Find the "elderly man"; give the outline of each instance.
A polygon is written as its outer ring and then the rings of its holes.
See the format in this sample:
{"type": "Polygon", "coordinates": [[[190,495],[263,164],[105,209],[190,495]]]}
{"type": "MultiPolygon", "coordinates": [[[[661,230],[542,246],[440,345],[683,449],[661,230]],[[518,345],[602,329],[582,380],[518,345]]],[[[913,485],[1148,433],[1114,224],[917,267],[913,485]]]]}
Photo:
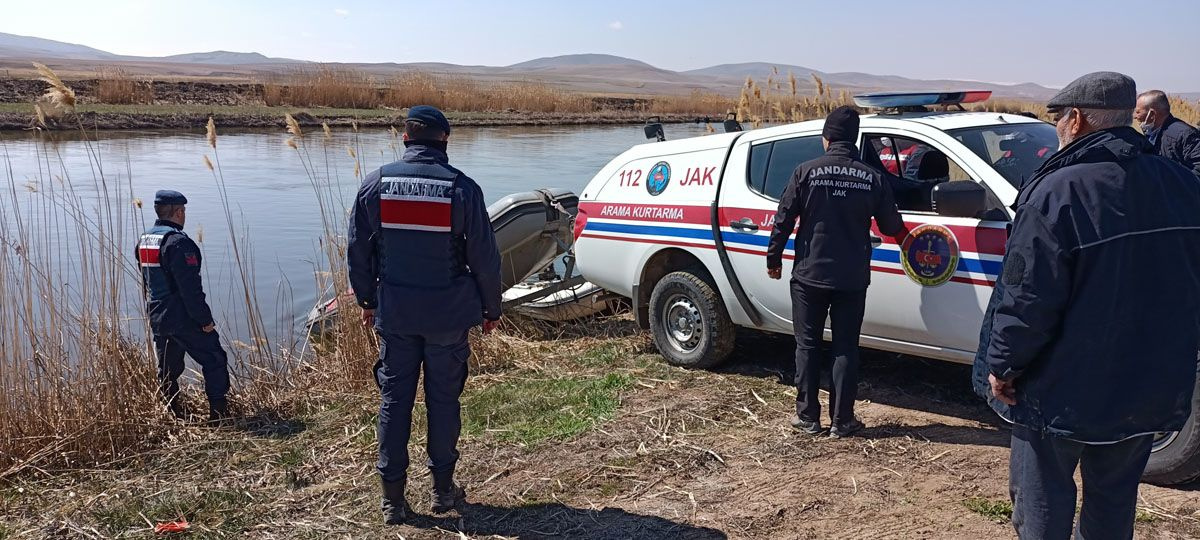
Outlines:
{"type": "Polygon", "coordinates": [[[1139,95],[1133,117],[1138,121],[1143,132],[1153,145],[1153,153],[1172,160],[1200,174],[1200,133],[1197,129],[1172,115],[1169,101],[1165,93],[1159,90],[1150,90],[1139,95]]]}
{"type": "Polygon", "coordinates": [[[1150,454],[1152,433],[1179,430],[1188,417],[1197,371],[1197,346],[1200,341],[1200,193],[1200,182],[1180,165],[1152,154],[1151,144],[1130,126],[1136,97],[1134,80],[1118,73],[1102,72],[1081,76],[1049,101],[1061,147],[1034,175],[1020,191],[1002,272],[985,317],[975,375],[976,388],[1012,426],[1009,490],[1014,504],[1013,524],[1022,538],[1066,538],[1071,535],[1076,506],[1075,469],[1081,469],[1084,495],[1076,533],[1082,538],[1132,538],[1138,484],[1150,454]]]}

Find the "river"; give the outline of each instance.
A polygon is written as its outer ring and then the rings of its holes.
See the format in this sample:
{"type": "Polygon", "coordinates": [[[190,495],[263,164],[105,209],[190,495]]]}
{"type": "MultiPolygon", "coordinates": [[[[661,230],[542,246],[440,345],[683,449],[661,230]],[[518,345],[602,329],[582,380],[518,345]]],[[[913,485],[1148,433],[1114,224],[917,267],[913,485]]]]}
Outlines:
{"type": "MultiPolygon", "coordinates": [[[[253,281],[267,331],[277,336],[296,335],[310,309],[331,291],[319,291],[315,275],[323,231],[316,194],[305,164],[310,163],[320,181],[328,178],[339,204],[349,208],[358,185],[352,148],[363,174],[394,159],[404,149],[388,130],[335,130],[327,140],[319,129],[306,133],[303,142],[308,159],[287,144],[289,134],[279,131],[222,131],[218,128],[217,157],[234,213],[234,230],[250,248],[253,281]]],[[[0,132],[0,165],[7,168],[17,191],[0,199],[10,222],[15,215],[35,215],[50,182],[62,185],[61,177],[67,177],[85,206],[101,202],[93,183],[98,159],[109,182],[125,184],[131,196],[113,202],[127,205],[147,223],[153,222],[152,200],[156,189],[168,188],[183,192],[189,198],[186,232],[202,242],[205,285],[218,320],[245,319],[237,271],[232,256],[230,230],[213,176],[204,163],[204,156],[215,157],[202,132],[158,131],[95,132],[85,140],[77,135],[41,135],[31,132],[0,132]],[[145,202],[139,211],[131,203],[135,197],[145,202]]],[[[450,162],[478,181],[489,203],[511,193],[546,187],[563,187],[578,193],[603,165],[630,146],[646,142],[640,126],[571,126],[567,127],[466,127],[453,130],[449,148],[450,162]]],[[[704,124],[667,125],[670,139],[705,134],[704,124]]],[[[121,226],[134,239],[136,218],[121,226]]],[[[5,223],[5,234],[12,234],[11,223],[5,223]]],[[[61,247],[71,249],[69,239],[61,247]]]]}

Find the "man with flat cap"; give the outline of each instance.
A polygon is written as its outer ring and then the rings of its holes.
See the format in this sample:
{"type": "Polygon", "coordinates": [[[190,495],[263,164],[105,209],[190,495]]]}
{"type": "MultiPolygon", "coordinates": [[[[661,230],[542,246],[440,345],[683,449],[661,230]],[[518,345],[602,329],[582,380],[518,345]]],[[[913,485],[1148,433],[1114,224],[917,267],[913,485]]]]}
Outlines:
{"type": "Polygon", "coordinates": [[[826,319],[831,321],[833,362],[830,395],[831,438],[847,437],[865,427],[854,415],[854,404],[857,394],[859,357],[858,348],[867,290],[870,281],[871,225],[874,217],[882,234],[901,238],[908,232],[897,208],[890,187],[880,171],[859,160],[857,146],[860,114],[852,107],[842,106],[828,114],[822,134],[826,155],[798,165],[781,197],[767,250],[767,272],[770,279],[781,279],[783,254],[795,230],[795,255],[791,278],[797,390],[797,414],[790,420],[794,428],[814,435],[822,433],[818,395],[823,362],[820,351],[826,319]]]}
{"type": "Polygon", "coordinates": [[[184,354],[190,356],[201,366],[209,405],[209,420],[215,422],[225,419],[228,415],[227,400],[229,381],[226,354],[221,346],[212,313],[206,301],[201,281],[201,255],[198,246],[182,231],[186,218],[186,198],[177,191],[161,190],[156,193],[154,204],[157,220],[140,238],[137,250],[137,258],[141,270],[146,297],[146,308],[158,360],[158,376],[161,392],[173,414],[178,418],[186,418],[186,411],[178,399],[179,388],[178,380],[184,370],[184,354]]]}
{"type": "Polygon", "coordinates": [[[465,491],[453,481],[461,425],[459,400],[467,377],[468,331],[481,323],[485,334],[495,328],[501,316],[500,257],[481,189],[475,181],[448,163],[447,147],[451,124],[437,108],[416,105],[408,111],[403,138],[406,149],[401,160],[382,167],[364,178],[350,221],[348,255],[349,277],[366,325],[373,324],[382,342],[375,373],[382,395],[378,428],[379,446],[378,471],[382,482],[384,522],[388,524],[403,524],[410,510],[405,498],[412,414],[420,372],[424,372],[424,395],[427,412],[427,438],[428,466],[432,474],[431,512],[446,513],[465,501],[465,491]]]}
{"type": "Polygon", "coordinates": [[[1197,373],[1197,347],[1200,337],[1200,182],[1182,166],[1154,154],[1146,138],[1130,127],[1136,99],[1135,81],[1119,73],[1097,72],[1076,79],[1049,101],[1061,147],[1027,181],[1018,195],[1002,273],[985,316],[975,368],[975,387],[1004,419],[1012,423],[1010,479],[1014,526],[1021,538],[1056,539],[1071,537],[1076,507],[1075,470],[1080,469],[1083,482],[1082,506],[1074,533],[1080,538],[1132,538],[1138,485],[1150,454],[1154,433],[1180,430],[1189,416],[1197,373]]]}

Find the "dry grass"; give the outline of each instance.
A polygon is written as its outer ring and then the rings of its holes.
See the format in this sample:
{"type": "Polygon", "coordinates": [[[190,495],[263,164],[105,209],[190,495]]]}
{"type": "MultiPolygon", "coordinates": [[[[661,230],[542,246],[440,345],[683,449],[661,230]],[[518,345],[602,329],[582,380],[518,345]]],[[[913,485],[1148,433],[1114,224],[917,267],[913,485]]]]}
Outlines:
{"type": "Polygon", "coordinates": [[[100,70],[98,74],[96,98],[100,103],[115,104],[150,104],[154,102],[154,92],[152,84],[147,81],[138,81],[129,76],[127,72],[120,68],[108,68],[100,70]]]}

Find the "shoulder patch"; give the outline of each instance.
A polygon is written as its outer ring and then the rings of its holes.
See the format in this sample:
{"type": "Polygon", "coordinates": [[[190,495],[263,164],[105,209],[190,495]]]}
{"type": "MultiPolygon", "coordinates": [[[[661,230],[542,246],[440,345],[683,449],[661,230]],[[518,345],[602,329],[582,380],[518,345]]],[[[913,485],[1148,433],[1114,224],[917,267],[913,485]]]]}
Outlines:
{"type": "Polygon", "coordinates": [[[1020,284],[1026,269],[1026,259],[1018,252],[1010,252],[1004,262],[1003,273],[1003,281],[1006,286],[1015,286],[1020,284]]]}
{"type": "Polygon", "coordinates": [[[184,261],[187,266],[199,266],[199,257],[197,253],[193,252],[188,252],[184,254],[184,261]]]}

